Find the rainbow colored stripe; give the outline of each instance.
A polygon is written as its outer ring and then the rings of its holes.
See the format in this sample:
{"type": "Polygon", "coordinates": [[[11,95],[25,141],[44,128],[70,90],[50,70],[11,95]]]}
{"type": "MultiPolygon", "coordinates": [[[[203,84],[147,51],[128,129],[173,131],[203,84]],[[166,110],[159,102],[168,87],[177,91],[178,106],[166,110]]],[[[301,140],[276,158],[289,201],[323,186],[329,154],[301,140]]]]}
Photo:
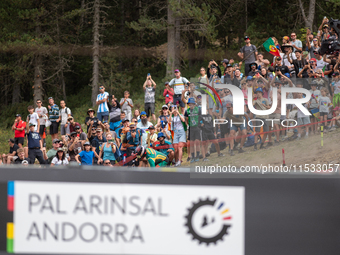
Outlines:
{"type": "MultiPolygon", "coordinates": [[[[7,252],[10,253],[14,253],[14,223],[12,222],[8,222],[7,225],[7,252]]],[[[8,181],[7,186],[7,207],[8,211],[13,212],[14,210],[14,181],[8,181]]]]}
{"type": "MultiPolygon", "coordinates": [[[[221,208],[225,205],[223,204],[225,203],[221,202],[217,209],[217,210],[221,210],[224,208],[221,208]]],[[[221,216],[222,215],[226,213],[229,212],[229,208],[226,209],[221,212],[221,216]]],[[[223,220],[231,220],[232,218],[232,216],[226,216],[228,217],[223,217],[223,220]]]]}

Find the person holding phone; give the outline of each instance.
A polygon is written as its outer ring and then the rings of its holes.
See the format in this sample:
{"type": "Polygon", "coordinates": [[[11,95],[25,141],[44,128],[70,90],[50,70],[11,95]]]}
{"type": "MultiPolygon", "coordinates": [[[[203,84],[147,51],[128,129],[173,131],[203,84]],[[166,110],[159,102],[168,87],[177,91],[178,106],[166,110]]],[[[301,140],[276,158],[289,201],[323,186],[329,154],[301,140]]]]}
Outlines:
{"type": "Polygon", "coordinates": [[[176,105],[175,104],[172,108],[171,115],[170,113],[169,121],[171,124],[173,132],[174,132],[173,145],[175,149],[175,163],[176,161],[175,167],[177,167],[181,165],[183,153],[183,148],[186,144],[186,135],[187,125],[186,125],[184,116],[181,114],[179,112],[176,105]]]}
{"type": "Polygon", "coordinates": [[[163,94],[163,95],[165,98],[165,104],[168,104],[169,102],[172,103],[173,101],[174,92],[173,87],[172,89],[169,85],[169,82],[165,82],[165,88],[163,94]]]}
{"type": "MultiPolygon", "coordinates": [[[[145,82],[143,86],[143,87],[145,94],[145,102],[144,100],[145,106],[145,112],[146,112],[149,117],[151,112],[152,117],[154,122],[156,121],[155,110],[155,94],[156,84],[152,79],[151,75],[149,74],[148,74],[145,82]]],[[[148,122],[150,119],[151,118],[148,118],[148,122]]]]}
{"type": "MultiPolygon", "coordinates": [[[[107,133],[106,136],[107,142],[103,143],[99,154],[99,158],[102,158],[103,161],[110,160],[111,165],[113,165],[116,163],[116,159],[115,154],[117,147],[112,137],[111,133],[107,133]]],[[[98,161],[98,164],[100,164],[100,161],[98,161]]]]}
{"type": "Polygon", "coordinates": [[[80,126],[75,126],[75,132],[77,133],[76,136],[80,139],[78,140],[83,141],[83,143],[87,140],[87,136],[86,133],[81,130],[80,126]]]}

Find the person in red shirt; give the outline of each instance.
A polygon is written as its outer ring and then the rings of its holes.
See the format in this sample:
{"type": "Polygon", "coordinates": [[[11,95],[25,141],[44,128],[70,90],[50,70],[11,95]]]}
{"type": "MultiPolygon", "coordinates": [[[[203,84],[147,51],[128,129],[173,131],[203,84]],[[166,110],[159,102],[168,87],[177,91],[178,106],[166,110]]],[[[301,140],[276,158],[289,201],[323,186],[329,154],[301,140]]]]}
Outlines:
{"type": "Polygon", "coordinates": [[[20,114],[16,114],[16,118],[14,123],[12,127],[12,129],[15,133],[14,139],[15,143],[16,144],[20,147],[18,148],[22,148],[24,143],[25,132],[26,126],[26,122],[24,121],[22,121],[21,116],[20,114]]]}
{"type": "MultiPolygon", "coordinates": [[[[69,124],[70,132],[71,133],[76,131],[75,127],[78,126],[80,127],[81,131],[82,132],[83,132],[81,128],[81,125],[77,122],[75,122],[73,117],[71,116],[69,116],[68,119],[69,124]]],[[[100,124],[100,123],[101,122],[97,123],[100,124]]]]}
{"type": "Polygon", "coordinates": [[[172,103],[173,101],[174,89],[169,86],[169,82],[165,82],[165,88],[163,94],[163,95],[165,98],[165,104],[168,104],[169,102],[172,103]]]}

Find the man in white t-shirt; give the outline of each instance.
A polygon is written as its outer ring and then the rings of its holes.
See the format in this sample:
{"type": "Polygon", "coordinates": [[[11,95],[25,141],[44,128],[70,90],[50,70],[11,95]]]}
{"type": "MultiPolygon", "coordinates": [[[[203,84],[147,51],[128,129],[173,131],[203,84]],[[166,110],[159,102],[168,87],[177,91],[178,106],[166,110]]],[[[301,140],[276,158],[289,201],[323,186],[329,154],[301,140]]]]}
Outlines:
{"type": "Polygon", "coordinates": [[[27,118],[27,123],[31,123],[35,125],[34,129],[34,133],[35,132],[39,133],[40,127],[40,122],[38,114],[34,112],[34,108],[31,104],[29,107],[28,105],[28,112],[30,113],[27,118]]]}
{"type": "Polygon", "coordinates": [[[97,117],[99,121],[104,122],[106,122],[108,121],[109,113],[109,109],[107,103],[109,97],[109,93],[107,92],[105,92],[105,88],[102,84],[99,88],[100,94],[97,95],[96,104],[97,105],[98,105],[97,117]],[[104,118],[104,121],[103,120],[104,118]]]}
{"type": "Polygon", "coordinates": [[[71,111],[67,106],[66,108],[66,104],[64,100],[61,100],[60,103],[60,107],[61,107],[59,111],[59,121],[61,124],[61,135],[62,137],[66,135],[66,134],[70,134],[70,130],[68,124],[67,125],[68,119],[71,115],[71,111]]]}
{"type": "Polygon", "coordinates": [[[174,72],[175,76],[175,78],[170,81],[169,85],[174,87],[174,89],[173,104],[175,105],[179,104],[182,110],[182,114],[184,115],[185,109],[185,105],[181,98],[183,90],[185,90],[185,86],[188,85],[189,85],[189,81],[186,78],[182,77],[180,72],[177,68],[174,72]]]}
{"type": "Polygon", "coordinates": [[[317,64],[316,68],[319,69],[323,69],[328,63],[323,60],[323,56],[318,54],[318,51],[317,50],[313,50],[315,51],[312,53],[314,53],[317,64]]]}
{"type": "Polygon", "coordinates": [[[38,99],[37,101],[36,99],[37,108],[35,110],[36,113],[38,114],[40,123],[39,134],[41,138],[42,138],[44,131],[45,133],[46,124],[46,120],[48,116],[48,112],[47,108],[42,106],[42,100],[38,99]]]}

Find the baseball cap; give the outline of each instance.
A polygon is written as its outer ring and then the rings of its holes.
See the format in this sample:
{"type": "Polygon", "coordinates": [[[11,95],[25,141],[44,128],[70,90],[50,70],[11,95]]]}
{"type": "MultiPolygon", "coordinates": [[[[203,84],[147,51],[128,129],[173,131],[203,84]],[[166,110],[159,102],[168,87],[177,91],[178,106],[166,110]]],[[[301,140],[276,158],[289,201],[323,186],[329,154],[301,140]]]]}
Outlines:
{"type": "Polygon", "coordinates": [[[63,148],[59,148],[58,147],[57,152],[62,151],[64,152],[63,148]]]}
{"type": "Polygon", "coordinates": [[[34,126],[36,125],[32,123],[29,123],[29,127],[34,126]]]}
{"type": "Polygon", "coordinates": [[[80,129],[80,126],[76,125],[78,126],[75,126],[75,129],[80,129]]]}
{"type": "Polygon", "coordinates": [[[232,103],[228,103],[227,102],[226,107],[233,107],[233,104],[232,103]]]}
{"type": "Polygon", "coordinates": [[[315,58],[311,58],[310,61],[312,61],[316,62],[316,59],[315,58]]]}
{"type": "Polygon", "coordinates": [[[168,106],[167,105],[163,105],[162,108],[163,110],[163,108],[167,108],[168,110],[168,106]]]}
{"type": "Polygon", "coordinates": [[[249,36],[245,36],[244,39],[245,40],[250,39],[249,36]]]}
{"type": "Polygon", "coordinates": [[[337,111],[340,110],[340,108],[339,107],[335,107],[333,110],[333,111],[337,111]]]}
{"type": "Polygon", "coordinates": [[[53,139],[52,143],[57,143],[58,142],[59,144],[60,140],[58,139],[53,139]]]}
{"type": "Polygon", "coordinates": [[[223,63],[228,64],[229,62],[229,60],[228,59],[224,59],[220,62],[223,63]]]}
{"type": "Polygon", "coordinates": [[[327,28],[325,27],[329,28],[328,24],[324,24],[323,27],[323,28],[327,28]]]}
{"type": "Polygon", "coordinates": [[[195,99],[193,98],[189,98],[188,100],[188,104],[195,104],[195,99]]]}
{"type": "Polygon", "coordinates": [[[127,118],[123,118],[122,120],[122,124],[123,123],[127,121],[129,121],[129,119],[127,118]]]}
{"type": "Polygon", "coordinates": [[[165,85],[168,85],[170,83],[167,81],[166,80],[165,85]]]}
{"type": "Polygon", "coordinates": [[[253,76],[247,76],[247,79],[246,80],[248,81],[253,79],[253,76]]]}
{"type": "Polygon", "coordinates": [[[21,115],[20,114],[16,114],[15,117],[21,117],[21,115]]]}
{"type": "Polygon", "coordinates": [[[101,128],[97,128],[96,131],[97,132],[102,132],[102,129],[101,128]]]}
{"type": "Polygon", "coordinates": [[[144,115],[148,116],[145,111],[142,111],[140,115],[142,115],[140,116],[144,115]]]}
{"type": "Polygon", "coordinates": [[[340,75],[339,72],[335,72],[331,75],[334,76],[339,76],[340,75]]]}
{"type": "Polygon", "coordinates": [[[150,125],[148,129],[154,129],[156,128],[152,125],[150,125]]]}
{"type": "Polygon", "coordinates": [[[90,147],[90,141],[89,143],[88,141],[84,143],[84,146],[89,145],[90,147]]]}
{"type": "Polygon", "coordinates": [[[285,36],[282,38],[286,40],[289,41],[289,37],[288,36],[285,36]]]}
{"type": "Polygon", "coordinates": [[[257,88],[255,91],[255,93],[259,92],[263,93],[263,89],[261,88],[257,88]]]}
{"type": "Polygon", "coordinates": [[[159,132],[157,138],[158,140],[160,137],[164,137],[165,138],[164,134],[162,133],[164,132],[159,132]]]}
{"type": "Polygon", "coordinates": [[[135,123],[134,122],[130,122],[129,125],[130,126],[135,126],[135,123]]]}
{"type": "Polygon", "coordinates": [[[76,135],[78,133],[74,132],[72,132],[71,131],[70,136],[76,135]]]}
{"type": "Polygon", "coordinates": [[[7,141],[13,143],[15,142],[14,139],[11,138],[7,141]]]}
{"type": "Polygon", "coordinates": [[[179,72],[180,72],[179,69],[175,69],[174,72],[174,73],[179,72]]]}
{"type": "Polygon", "coordinates": [[[228,63],[226,67],[229,68],[227,67],[232,67],[232,65],[228,63]]]}

